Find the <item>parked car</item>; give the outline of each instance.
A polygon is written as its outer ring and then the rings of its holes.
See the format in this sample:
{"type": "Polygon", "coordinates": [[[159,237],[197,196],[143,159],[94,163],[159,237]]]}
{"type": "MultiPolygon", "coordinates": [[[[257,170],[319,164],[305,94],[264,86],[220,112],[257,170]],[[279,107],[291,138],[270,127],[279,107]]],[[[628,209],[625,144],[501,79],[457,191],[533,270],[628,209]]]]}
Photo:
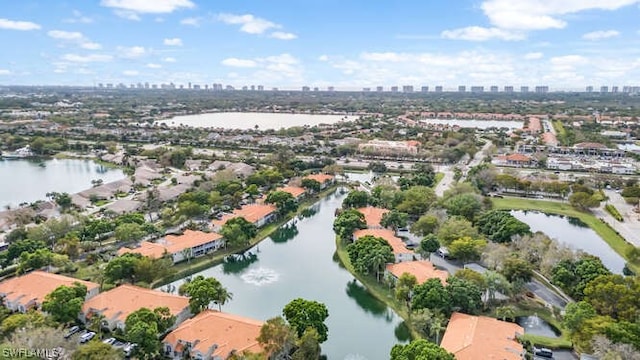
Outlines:
{"type": "Polygon", "coordinates": [[[104,340],[103,339],[103,343],[110,345],[114,345],[116,341],[116,339],[112,337],[104,340]]]}
{"type": "Polygon", "coordinates": [[[91,340],[95,337],[96,333],[91,331],[81,335],[79,342],[80,340],[80,343],[85,343],[91,340]]]}
{"type": "Polygon", "coordinates": [[[67,332],[65,333],[64,338],[67,339],[68,339],[75,334],[79,332],[80,332],[81,328],[78,326],[74,326],[70,328],[69,328],[67,332]]]}
{"type": "Polygon", "coordinates": [[[132,344],[127,344],[123,349],[124,353],[126,357],[130,357],[138,345],[134,343],[132,344]]]}
{"type": "Polygon", "coordinates": [[[450,254],[448,249],[445,247],[440,247],[436,252],[436,254],[444,259],[446,259],[450,258],[450,254]]]}
{"type": "Polygon", "coordinates": [[[553,351],[547,348],[538,348],[534,347],[533,350],[535,356],[546,358],[553,358],[553,351]]]}

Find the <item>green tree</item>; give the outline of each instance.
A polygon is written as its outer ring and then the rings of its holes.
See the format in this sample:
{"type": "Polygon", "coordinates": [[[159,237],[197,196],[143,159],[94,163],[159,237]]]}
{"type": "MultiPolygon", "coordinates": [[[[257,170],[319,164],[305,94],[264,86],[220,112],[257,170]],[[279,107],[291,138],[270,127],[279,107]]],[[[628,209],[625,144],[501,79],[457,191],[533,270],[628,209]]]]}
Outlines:
{"type": "Polygon", "coordinates": [[[129,242],[133,242],[141,240],[146,234],[141,225],[134,223],[124,223],[116,227],[115,232],[115,237],[118,241],[129,242]]]}
{"type": "Polygon", "coordinates": [[[420,217],[417,221],[412,224],[411,229],[413,233],[421,236],[425,236],[433,233],[437,230],[439,225],[439,221],[437,217],[433,215],[428,214],[420,217]]]}
{"type": "Polygon", "coordinates": [[[194,201],[182,201],[178,203],[178,214],[179,214],[188,218],[193,218],[202,217],[208,213],[209,207],[208,205],[201,205],[194,201]]]}
{"type": "Polygon", "coordinates": [[[369,274],[373,273],[377,275],[381,271],[383,266],[387,263],[392,263],[395,258],[393,254],[391,246],[384,239],[368,235],[360,238],[347,246],[347,250],[350,261],[357,272],[364,274],[369,274]]]}
{"type": "Polygon", "coordinates": [[[423,283],[418,285],[413,288],[413,294],[411,304],[411,308],[415,310],[426,308],[434,311],[438,311],[447,314],[449,313],[452,305],[451,296],[439,279],[430,279],[423,283]]]}
{"type": "Polygon", "coordinates": [[[298,337],[302,337],[307,328],[312,328],[316,330],[318,334],[318,341],[321,343],[326,341],[328,337],[328,328],[324,322],[329,315],[327,308],[324,304],[316,301],[301,299],[303,298],[297,298],[288,303],[283,310],[284,317],[298,335],[298,337]]]}
{"type": "Polygon", "coordinates": [[[488,300],[489,304],[495,303],[496,295],[497,293],[501,293],[506,294],[509,292],[511,287],[509,281],[501,274],[494,271],[488,271],[483,274],[484,281],[486,286],[488,300]]]}
{"type": "Polygon", "coordinates": [[[482,307],[482,293],[479,287],[475,283],[455,277],[448,277],[446,289],[451,300],[451,306],[452,310],[472,314],[478,313],[482,307]]]}
{"type": "Polygon", "coordinates": [[[301,180],[301,186],[309,191],[313,193],[319,192],[321,188],[321,184],[318,180],[305,178],[301,180]]]}
{"type": "Polygon", "coordinates": [[[8,265],[14,260],[19,258],[22,253],[32,253],[39,249],[46,248],[46,244],[42,241],[29,239],[19,240],[11,243],[8,248],[5,260],[6,265],[8,265]]]}
{"type": "Polygon", "coordinates": [[[381,219],[381,225],[386,228],[390,227],[396,230],[400,228],[403,228],[407,226],[409,216],[405,213],[395,210],[391,210],[391,211],[384,213],[381,219]]]}
{"type": "Polygon", "coordinates": [[[292,354],[292,360],[315,360],[320,359],[321,352],[320,343],[320,336],[317,330],[312,327],[310,327],[305,330],[303,334],[300,338],[297,343],[297,347],[296,351],[292,354]]]}
{"type": "Polygon", "coordinates": [[[180,286],[179,293],[190,297],[189,301],[190,309],[193,314],[199,313],[206,309],[208,309],[211,303],[217,303],[220,311],[222,305],[232,298],[232,294],[225,289],[219,281],[212,277],[206,278],[199,274],[198,276],[180,286]]]}
{"type": "Polygon", "coordinates": [[[255,225],[249,222],[243,217],[236,217],[228,220],[222,227],[220,233],[224,238],[227,244],[233,247],[242,246],[249,244],[252,238],[256,236],[257,233],[257,229],[255,225]]]}
{"type": "Polygon", "coordinates": [[[160,307],[153,310],[146,308],[141,308],[128,315],[125,321],[125,338],[131,342],[139,345],[134,352],[139,356],[143,358],[154,358],[160,352],[160,345],[159,336],[163,334],[175,323],[176,317],[172,315],[167,307],[160,307]]]}
{"type": "Polygon", "coordinates": [[[552,270],[552,282],[562,288],[568,295],[577,300],[582,300],[584,296],[584,290],[588,283],[601,275],[609,275],[610,271],[604,266],[599,258],[591,255],[584,255],[576,261],[568,260],[560,261],[552,270]]]}
{"type": "Polygon", "coordinates": [[[437,238],[434,234],[429,234],[423,238],[420,243],[420,251],[425,254],[428,254],[427,258],[430,258],[431,254],[436,251],[440,248],[440,243],[437,238]]]}
{"type": "Polygon", "coordinates": [[[274,358],[281,354],[289,354],[295,343],[296,338],[296,334],[281,316],[267,320],[260,330],[260,334],[257,339],[260,344],[266,352],[269,358],[274,358]]]}
{"type": "Polygon", "coordinates": [[[424,186],[414,186],[402,192],[403,201],[397,205],[396,209],[399,211],[404,212],[417,218],[427,212],[432,205],[437,201],[437,197],[432,188],[424,186]]]}
{"type": "Polygon", "coordinates": [[[459,217],[450,217],[439,227],[437,236],[440,241],[444,246],[448,246],[451,242],[457,239],[465,237],[478,238],[478,233],[476,229],[471,222],[463,218],[459,217]]]}
{"type": "Polygon", "coordinates": [[[591,304],[598,314],[609,316],[615,319],[621,320],[634,321],[640,316],[640,280],[636,277],[625,277],[621,275],[613,274],[607,275],[600,275],[588,283],[584,290],[585,300],[591,304]]]}
{"type": "Polygon", "coordinates": [[[42,304],[42,309],[51,315],[54,321],[63,324],[74,322],[78,317],[87,294],[87,287],[79,282],[75,282],[72,286],[60,286],[50,293],[46,295],[44,302],[42,304]]]}
{"type": "Polygon", "coordinates": [[[474,270],[466,268],[464,268],[456,271],[453,276],[460,279],[470,282],[474,284],[481,290],[485,290],[487,285],[484,276],[480,273],[474,270]]]}
{"type": "Polygon", "coordinates": [[[482,209],[482,203],[478,195],[474,194],[466,193],[454,196],[445,201],[444,204],[445,209],[447,209],[447,213],[452,216],[460,216],[472,222],[475,217],[482,209]]]}
{"type": "Polygon", "coordinates": [[[597,315],[596,311],[590,303],[586,301],[580,301],[567,304],[563,318],[563,324],[569,331],[573,333],[579,330],[583,327],[585,321],[593,318],[597,315]]]}
{"type": "Polygon", "coordinates": [[[366,228],[366,224],[364,219],[364,215],[355,209],[350,209],[343,211],[338,215],[334,221],[333,226],[334,231],[341,239],[346,241],[351,239],[354,231],[360,229],[366,228]]]}
{"type": "Polygon", "coordinates": [[[415,276],[411,274],[407,273],[403,273],[396,282],[395,287],[395,295],[396,299],[405,303],[410,310],[411,293],[413,289],[417,284],[417,280],[415,276]]]}
{"type": "Polygon", "coordinates": [[[514,235],[520,235],[522,236],[531,233],[529,226],[516,218],[507,211],[499,210],[493,210],[487,212],[480,216],[477,222],[477,226],[481,233],[485,235],[494,242],[503,243],[510,242],[514,235]]]}
{"type": "Polygon", "coordinates": [[[277,209],[279,215],[283,216],[291,212],[296,211],[298,207],[298,203],[296,199],[290,193],[282,191],[275,191],[270,193],[269,193],[265,201],[266,203],[275,205],[277,209]]]}
{"type": "Polygon", "coordinates": [[[72,360],[118,360],[123,358],[123,355],[121,351],[108,344],[106,344],[100,341],[91,341],[86,344],[81,345],[74,351],[71,357],[72,360]]]}
{"type": "Polygon", "coordinates": [[[486,241],[479,239],[474,239],[470,237],[462,237],[450,243],[448,247],[451,257],[459,259],[465,264],[471,261],[479,259],[483,249],[486,245],[486,241]]]}
{"type": "Polygon", "coordinates": [[[368,192],[363,191],[355,190],[349,192],[344,200],[342,204],[343,208],[359,208],[366,207],[370,201],[368,192]]]}
{"type": "Polygon", "coordinates": [[[502,321],[506,321],[507,319],[511,320],[515,320],[516,311],[515,307],[511,305],[504,305],[506,306],[501,306],[496,308],[496,317],[502,320],[502,321]]]}
{"type": "Polygon", "coordinates": [[[423,339],[413,340],[410,344],[404,345],[397,344],[393,347],[390,354],[390,360],[455,360],[455,356],[436,344],[423,339]]]}
{"type": "Polygon", "coordinates": [[[572,206],[579,210],[586,211],[592,208],[599,206],[600,202],[599,198],[595,194],[591,195],[585,192],[575,192],[569,196],[569,201],[572,206]]]}
{"type": "Polygon", "coordinates": [[[533,273],[533,266],[530,262],[520,258],[516,257],[509,257],[503,261],[501,273],[505,276],[508,281],[513,282],[520,281],[525,283],[531,280],[533,273]]]}
{"type": "Polygon", "coordinates": [[[42,327],[47,324],[47,320],[45,316],[40,312],[33,310],[31,310],[25,313],[16,313],[5,318],[0,325],[0,329],[5,336],[6,336],[15,332],[15,330],[29,327],[34,328],[42,327]]]}
{"type": "Polygon", "coordinates": [[[137,263],[141,256],[137,254],[125,254],[109,261],[104,270],[104,275],[107,282],[114,283],[121,280],[132,282],[134,278],[135,272],[135,267],[137,263]]]}

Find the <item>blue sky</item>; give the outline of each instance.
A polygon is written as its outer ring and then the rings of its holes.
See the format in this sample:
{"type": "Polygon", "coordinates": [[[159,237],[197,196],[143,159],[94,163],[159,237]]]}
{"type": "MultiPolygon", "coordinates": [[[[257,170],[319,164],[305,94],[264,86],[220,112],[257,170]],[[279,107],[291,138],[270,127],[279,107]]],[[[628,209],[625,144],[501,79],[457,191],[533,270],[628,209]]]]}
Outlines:
{"type": "Polygon", "coordinates": [[[553,89],[583,89],[585,85],[639,85],[640,74],[640,0],[266,0],[20,0],[0,3],[0,37],[4,49],[0,55],[0,84],[89,85],[100,83],[222,83],[237,86],[262,84],[266,87],[297,88],[303,85],[352,89],[377,86],[408,85],[453,88],[459,85],[529,85],[548,85],[553,89]]]}

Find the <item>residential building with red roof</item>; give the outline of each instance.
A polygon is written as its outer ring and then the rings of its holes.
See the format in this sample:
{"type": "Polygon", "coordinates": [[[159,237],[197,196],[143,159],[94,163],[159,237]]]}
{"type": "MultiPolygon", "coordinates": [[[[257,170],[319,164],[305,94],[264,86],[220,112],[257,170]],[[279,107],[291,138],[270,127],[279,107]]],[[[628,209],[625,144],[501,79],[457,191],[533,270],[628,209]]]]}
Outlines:
{"type": "Polygon", "coordinates": [[[407,273],[415,276],[418,284],[421,284],[432,278],[436,278],[440,280],[444,286],[450,274],[446,271],[436,269],[434,265],[430,261],[422,260],[417,261],[409,261],[386,265],[385,274],[387,279],[390,279],[394,282],[398,280],[402,274],[407,273]]]}
{"type": "Polygon", "coordinates": [[[389,211],[388,209],[373,207],[370,206],[366,207],[357,209],[360,213],[364,214],[365,222],[368,228],[373,229],[379,229],[383,228],[381,225],[382,216],[389,211]]]}
{"type": "Polygon", "coordinates": [[[407,249],[401,238],[396,237],[393,231],[388,229],[362,229],[354,232],[353,237],[355,241],[365,236],[369,235],[375,237],[381,238],[387,242],[391,246],[396,262],[412,261],[420,258],[420,255],[411,250],[407,249]]]}
{"type": "Polygon", "coordinates": [[[0,284],[0,297],[4,306],[10,310],[24,313],[31,309],[39,309],[44,301],[45,297],[57,288],[61,286],[72,286],[77,282],[87,287],[87,292],[86,299],[90,299],[99,294],[99,284],[74,278],[37,270],[26,274],[4,280],[0,284]]]}
{"type": "Polygon", "coordinates": [[[475,316],[454,312],[451,317],[441,342],[440,346],[453,354],[457,360],[474,360],[483,359],[506,360],[520,360],[524,358],[525,351],[522,345],[517,341],[516,337],[524,334],[524,329],[517,324],[498,320],[494,318],[482,316],[475,316]]]}
{"type": "Polygon", "coordinates": [[[142,241],[139,246],[133,249],[125,248],[118,249],[118,255],[123,255],[127,253],[133,253],[157,259],[166,256],[171,256],[174,264],[194,257],[198,257],[208,253],[219,249],[224,246],[224,240],[221,234],[198,231],[186,229],[182,235],[168,235],[163,239],[156,242],[142,241]]]}
{"type": "Polygon", "coordinates": [[[82,308],[82,319],[86,322],[93,316],[99,314],[104,316],[104,325],[111,330],[118,328],[124,330],[126,318],[132,313],[142,308],[146,308],[152,310],[159,307],[167,307],[172,315],[176,316],[176,325],[181,323],[191,316],[189,305],[189,298],[127,284],[124,284],[100,294],[86,301],[82,308]]]}
{"type": "Polygon", "coordinates": [[[230,219],[238,217],[242,217],[249,222],[255,225],[259,228],[269,223],[275,218],[277,209],[276,206],[269,204],[248,204],[250,205],[245,205],[240,209],[236,209],[230,214],[224,214],[221,219],[212,221],[212,225],[215,231],[219,231],[224,224],[230,219]]]}
{"type": "Polygon", "coordinates": [[[306,194],[306,190],[304,188],[296,186],[284,186],[286,187],[281,187],[276,189],[275,191],[281,191],[286,192],[292,195],[295,199],[299,201],[303,199],[304,198],[306,194]]]}
{"type": "Polygon", "coordinates": [[[314,180],[318,181],[321,185],[320,189],[324,189],[326,188],[335,182],[335,176],[330,174],[309,174],[311,175],[304,176],[303,179],[307,179],[314,180]]]}
{"type": "Polygon", "coordinates": [[[227,359],[231,354],[236,353],[250,352],[256,354],[264,351],[256,339],[260,334],[263,322],[234,315],[211,310],[205,310],[191,319],[185,321],[166,336],[163,341],[163,350],[165,355],[172,359],[184,359],[187,355],[194,359],[227,359]]]}
{"type": "Polygon", "coordinates": [[[559,143],[557,138],[556,135],[550,132],[546,132],[542,134],[542,139],[543,143],[547,146],[556,147],[559,143]]]}

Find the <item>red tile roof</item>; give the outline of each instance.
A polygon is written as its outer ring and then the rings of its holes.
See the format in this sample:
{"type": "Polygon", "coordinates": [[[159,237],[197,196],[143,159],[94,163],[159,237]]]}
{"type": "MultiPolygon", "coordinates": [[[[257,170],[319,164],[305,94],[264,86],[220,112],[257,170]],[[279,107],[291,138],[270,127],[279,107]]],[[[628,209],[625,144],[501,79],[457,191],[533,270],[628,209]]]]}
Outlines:
{"type": "Polygon", "coordinates": [[[368,235],[381,238],[385,240],[391,247],[394,254],[401,254],[412,253],[414,252],[406,248],[403,242],[400,238],[396,237],[393,231],[388,229],[362,229],[354,232],[355,240],[368,235]]]}
{"type": "Polygon", "coordinates": [[[308,179],[315,180],[321,183],[321,184],[325,182],[331,181],[335,178],[333,175],[327,174],[312,174],[304,177],[304,179],[308,179]]]}
{"type": "Polygon", "coordinates": [[[382,216],[386,213],[390,211],[384,208],[370,207],[361,208],[357,209],[357,210],[364,215],[367,226],[372,227],[381,227],[380,223],[382,219],[382,216]]]}
{"type": "Polygon", "coordinates": [[[276,191],[281,191],[286,192],[290,194],[294,197],[297,198],[305,193],[306,191],[304,188],[295,186],[284,186],[286,187],[277,188],[276,191]]]}
{"type": "Polygon", "coordinates": [[[213,220],[212,224],[216,226],[221,226],[225,224],[228,220],[237,217],[243,217],[251,223],[255,223],[259,220],[263,218],[276,211],[276,207],[274,205],[266,204],[249,204],[251,205],[246,205],[239,209],[234,210],[232,214],[226,214],[219,220],[213,220]]]}
{"type": "Polygon", "coordinates": [[[509,154],[511,155],[507,155],[506,159],[507,161],[526,162],[530,162],[531,160],[531,158],[525,155],[521,154],[509,154]]]}
{"type": "Polygon", "coordinates": [[[386,270],[398,278],[404,273],[408,273],[416,277],[418,284],[421,284],[430,279],[437,278],[445,285],[450,273],[446,271],[436,269],[432,263],[428,261],[408,261],[392,264],[386,264],[386,270]]]}
{"type": "Polygon", "coordinates": [[[73,286],[73,283],[77,282],[86,286],[88,291],[99,288],[99,284],[61,275],[36,270],[21,276],[10,278],[0,283],[0,294],[5,295],[7,300],[13,302],[19,300],[20,304],[26,305],[33,300],[37,304],[42,304],[46,296],[60,286],[73,286]]]}
{"type": "Polygon", "coordinates": [[[152,258],[160,258],[165,254],[172,254],[177,253],[183,250],[199,246],[217,240],[222,239],[222,235],[215,233],[208,233],[200,231],[187,230],[185,230],[183,235],[167,235],[165,238],[165,243],[155,243],[144,241],[140,244],[140,247],[134,249],[122,248],[118,250],[118,255],[122,255],[126,253],[137,253],[152,258]]]}
{"type": "Polygon", "coordinates": [[[440,346],[454,354],[457,360],[475,360],[482,359],[505,360],[522,360],[523,346],[515,339],[517,335],[524,335],[524,329],[519,325],[483,316],[475,316],[454,312],[451,317],[440,346]]]}

